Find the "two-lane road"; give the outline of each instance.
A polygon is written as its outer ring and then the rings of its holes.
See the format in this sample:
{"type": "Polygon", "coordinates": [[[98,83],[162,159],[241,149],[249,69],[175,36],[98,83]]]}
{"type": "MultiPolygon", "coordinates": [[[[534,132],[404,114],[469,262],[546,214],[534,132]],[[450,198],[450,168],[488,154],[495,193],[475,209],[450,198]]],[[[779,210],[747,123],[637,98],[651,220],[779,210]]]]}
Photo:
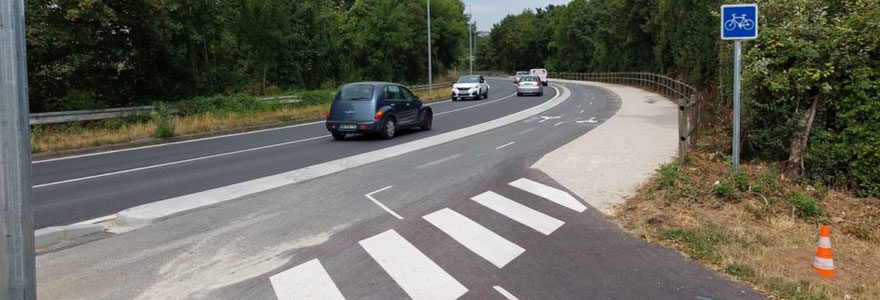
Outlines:
{"type": "Polygon", "coordinates": [[[323,122],[319,122],[205,139],[38,162],[34,162],[34,214],[36,228],[67,224],[113,214],[131,207],[280,173],[412,141],[485,122],[538,105],[555,96],[555,89],[547,88],[544,97],[516,97],[514,84],[506,80],[490,80],[492,87],[490,98],[485,100],[456,102],[446,101],[432,104],[435,114],[435,125],[431,132],[404,132],[394,140],[385,141],[367,137],[355,137],[342,142],[333,141],[324,128],[323,122]]]}

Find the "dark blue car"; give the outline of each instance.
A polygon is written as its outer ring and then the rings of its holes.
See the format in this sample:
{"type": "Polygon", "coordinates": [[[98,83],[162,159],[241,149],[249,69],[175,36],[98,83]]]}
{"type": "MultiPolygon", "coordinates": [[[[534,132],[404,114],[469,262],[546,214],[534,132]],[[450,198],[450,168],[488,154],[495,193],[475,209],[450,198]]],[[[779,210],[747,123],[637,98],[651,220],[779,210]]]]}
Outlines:
{"type": "Polygon", "coordinates": [[[423,130],[430,130],[433,122],[433,113],[430,107],[426,106],[407,88],[398,84],[382,82],[361,82],[344,85],[334,98],[325,126],[336,140],[343,140],[347,134],[358,133],[376,134],[385,139],[392,139],[399,130],[407,128],[419,128],[423,130]]]}

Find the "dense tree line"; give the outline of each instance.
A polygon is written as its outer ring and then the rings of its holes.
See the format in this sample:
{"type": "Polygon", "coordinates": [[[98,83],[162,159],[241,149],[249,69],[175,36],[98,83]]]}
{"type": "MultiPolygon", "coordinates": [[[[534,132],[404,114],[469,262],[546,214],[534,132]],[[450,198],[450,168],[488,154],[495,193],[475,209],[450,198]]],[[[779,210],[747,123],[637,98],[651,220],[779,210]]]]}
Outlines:
{"type": "MultiPolygon", "coordinates": [[[[26,12],[31,110],[35,112],[137,105],[224,93],[247,92],[257,94],[281,89],[310,88],[333,86],[352,80],[383,80],[403,82],[427,82],[427,37],[425,0],[299,0],[157,0],[153,1],[59,0],[26,0],[26,12]]],[[[460,0],[432,0],[432,34],[435,74],[459,64],[467,45],[467,26],[469,19],[460,0]]]]}
{"type": "MultiPolygon", "coordinates": [[[[744,132],[743,147],[745,158],[783,161],[786,171],[791,175],[855,188],[863,195],[880,196],[880,33],[880,0],[756,0],[761,10],[761,31],[759,39],[745,43],[744,72],[744,132]]],[[[583,72],[626,71],[646,71],[662,73],[688,81],[706,92],[706,106],[715,117],[727,116],[732,68],[732,42],[720,41],[719,10],[726,0],[574,0],[564,6],[552,6],[509,16],[494,26],[488,37],[480,41],[478,64],[482,69],[523,70],[545,65],[550,71],[583,72]]],[[[729,124],[729,120],[721,119],[721,124],[729,124]]]]}

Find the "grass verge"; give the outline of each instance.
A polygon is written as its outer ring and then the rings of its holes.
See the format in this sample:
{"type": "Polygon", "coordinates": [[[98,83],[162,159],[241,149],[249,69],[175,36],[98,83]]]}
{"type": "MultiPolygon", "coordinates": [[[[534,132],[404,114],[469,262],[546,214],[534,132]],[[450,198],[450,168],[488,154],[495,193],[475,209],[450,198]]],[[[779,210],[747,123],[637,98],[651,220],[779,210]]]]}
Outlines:
{"type": "Polygon", "coordinates": [[[641,187],[637,193],[618,209],[615,217],[626,229],[643,238],[678,250],[709,267],[751,284],[773,299],[880,299],[880,223],[880,200],[871,198],[855,198],[851,193],[785,178],[772,163],[746,162],[739,176],[732,176],[728,151],[716,145],[729,145],[725,133],[707,132],[685,164],[673,163],[660,168],[654,180],[641,187]],[[811,269],[820,224],[830,224],[837,278],[823,279],[811,269]]]}
{"type": "MultiPolygon", "coordinates": [[[[261,102],[251,97],[238,95],[201,98],[179,103],[183,114],[177,115],[162,113],[88,122],[41,125],[33,126],[31,132],[31,145],[32,153],[45,153],[127,143],[136,141],[149,140],[159,141],[176,136],[218,132],[251,127],[318,119],[325,117],[328,111],[334,90],[319,90],[294,93],[303,102],[288,104],[261,102]]],[[[415,92],[425,103],[448,99],[448,87],[432,90],[415,92]]],[[[160,103],[157,107],[165,106],[160,103]]]]}

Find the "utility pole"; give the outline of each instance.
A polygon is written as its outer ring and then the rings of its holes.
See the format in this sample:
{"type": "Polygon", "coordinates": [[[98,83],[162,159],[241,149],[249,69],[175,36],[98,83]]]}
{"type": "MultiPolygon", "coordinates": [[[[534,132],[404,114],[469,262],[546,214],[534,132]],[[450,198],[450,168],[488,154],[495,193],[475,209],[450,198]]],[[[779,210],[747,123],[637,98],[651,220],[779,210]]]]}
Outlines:
{"type": "MultiPolygon", "coordinates": [[[[473,66],[474,54],[473,54],[475,43],[475,39],[472,25],[469,21],[468,25],[469,29],[469,49],[470,57],[469,55],[470,61],[470,74],[473,75],[473,66]]],[[[472,19],[473,15],[472,7],[469,3],[468,5],[470,12],[471,17],[472,19]]]]}
{"type": "Polygon", "coordinates": [[[428,35],[427,33],[428,39],[428,70],[429,90],[432,95],[433,93],[433,85],[432,62],[432,52],[431,29],[431,19],[430,0],[427,0],[427,25],[428,35]]]}
{"type": "Polygon", "coordinates": [[[2,0],[0,4],[0,211],[3,215],[0,221],[0,299],[23,299],[30,300],[36,298],[35,277],[34,236],[31,205],[32,191],[29,132],[29,123],[26,54],[23,0],[2,0]]]}

